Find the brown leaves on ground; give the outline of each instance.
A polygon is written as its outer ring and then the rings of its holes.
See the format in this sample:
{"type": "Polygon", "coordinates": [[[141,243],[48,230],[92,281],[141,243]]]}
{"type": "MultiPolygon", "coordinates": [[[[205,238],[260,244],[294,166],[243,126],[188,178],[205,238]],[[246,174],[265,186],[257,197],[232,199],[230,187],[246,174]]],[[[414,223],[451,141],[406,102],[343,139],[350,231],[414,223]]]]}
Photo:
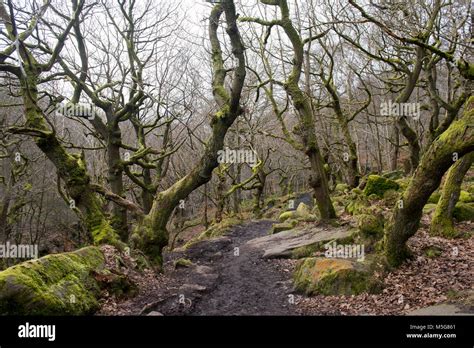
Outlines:
{"type": "Polygon", "coordinates": [[[137,303],[145,304],[149,302],[150,297],[155,298],[157,294],[163,292],[171,281],[169,278],[150,269],[137,270],[137,260],[127,253],[120,252],[115,248],[106,244],[100,248],[105,255],[106,263],[106,268],[114,272],[126,275],[132,282],[136,284],[139,290],[137,296],[132,299],[120,300],[109,294],[105,291],[102,295],[101,304],[101,310],[96,314],[101,315],[129,315],[138,314],[142,307],[138,308],[137,303]]]}
{"type": "MultiPolygon", "coordinates": [[[[468,238],[450,240],[442,238],[429,236],[426,227],[420,229],[415,236],[410,239],[408,244],[413,253],[413,259],[387,275],[383,280],[385,288],[382,293],[377,295],[363,294],[356,296],[316,296],[309,298],[302,296],[296,296],[297,313],[307,315],[403,315],[413,310],[452,300],[456,296],[474,290],[474,239],[472,235],[468,238]],[[429,254],[425,251],[435,248],[440,253],[435,256],[429,254]]],[[[457,227],[463,230],[472,232],[474,224],[468,222],[457,227]]],[[[463,299],[457,298],[457,302],[463,299]]]]}

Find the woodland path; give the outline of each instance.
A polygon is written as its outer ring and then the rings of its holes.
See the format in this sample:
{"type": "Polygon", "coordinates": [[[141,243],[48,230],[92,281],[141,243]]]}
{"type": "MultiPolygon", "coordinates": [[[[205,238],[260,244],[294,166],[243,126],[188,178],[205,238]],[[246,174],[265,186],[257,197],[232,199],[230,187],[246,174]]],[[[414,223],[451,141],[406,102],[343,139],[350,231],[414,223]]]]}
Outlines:
{"type": "Polygon", "coordinates": [[[294,306],[291,302],[292,280],[292,270],[286,268],[285,264],[273,259],[262,259],[263,250],[251,246],[245,243],[253,239],[267,235],[274,221],[253,221],[234,227],[226,233],[224,237],[199,242],[189,247],[186,251],[169,254],[167,262],[171,263],[178,258],[185,258],[193,261],[193,266],[179,268],[174,271],[173,278],[179,279],[181,284],[177,291],[157,303],[147,306],[142,314],[157,312],[167,315],[295,315],[294,306]]]}

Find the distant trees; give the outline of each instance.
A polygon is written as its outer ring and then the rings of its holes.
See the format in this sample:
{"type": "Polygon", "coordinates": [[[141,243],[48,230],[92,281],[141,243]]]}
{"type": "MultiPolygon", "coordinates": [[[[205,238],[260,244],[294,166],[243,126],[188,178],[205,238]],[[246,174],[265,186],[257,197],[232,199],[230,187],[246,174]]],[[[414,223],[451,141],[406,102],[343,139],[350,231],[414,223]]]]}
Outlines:
{"type": "MultiPolygon", "coordinates": [[[[82,1],[72,1],[72,17],[65,19],[66,25],[58,36],[56,47],[52,48],[32,34],[38,25],[44,24],[52,30],[52,25],[41,18],[51,5],[47,3],[32,16],[24,31],[20,32],[16,23],[13,6],[9,0],[8,8],[2,3],[0,7],[0,18],[7,29],[9,45],[2,52],[0,70],[9,73],[20,81],[20,91],[25,109],[25,125],[10,128],[13,133],[32,136],[38,146],[54,164],[71,200],[71,206],[91,234],[95,243],[108,243],[119,245],[127,238],[126,216],[124,208],[132,211],[138,217],[139,225],[135,230],[133,243],[144,250],[152,259],[160,261],[162,248],[167,245],[168,237],[166,226],[173,210],[181,199],[185,198],[195,189],[210,180],[213,169],[217,166],[217,152],[222,146],[227,131],[241,111],[240,97],[246,73],[242,44],[236,22],[235,6],[231,0],[227,0],[213,8],[210,24],[210,37],[214,75],[213,84],[213,93],[219,109],[211,121],[212,133],[206,145],[203,157],[190,173],[166,190],[153,195],[153,202],[148,215],[133,202],[124,198],[123,173],[128,172],[133,182],[141,183],[126,166],[137,164],[147,169],[161,169],[148,162],[148,156],[156,153],[158,166],[163,166],[163,159],[175,151],[165,143],[165,150],[157,152],[145,144],[145,128],[155,129],[160,117],[148,126],[139,123],[138,111],[148,97],[144,87],[143,73],[146,62],[154,56],[154,49],[149,47],[145,57],[139,58],[139,46],[147,44],[154,45],[157,40],[142,38],[151,28],[140,29],[137,22],[143,19],[142,15],[134,17],[132,5],[127,8],[124,2],[119,3],[119,9],[124,19],[124,28],[120,26],[109,8],[105,8],[108,18],[113,24],[117,35],[124,43],[125,50],[115,52],[128,57],[128,67],[123,66],[119,59],[115,61],[116,65],[112,67],[110,55],[102,67],[105,74],[96,76],[91,73],[84,38],[79,25],[83,11],[92,9],[82,1]],[[39,103],[39,84],[51,80],[53,75],[45,79],[43,75],[58,65],[64,70],[58,76],[65,75],[72,81],[74,92],[71,102],[78,103],[83,92],[98,107],[105,112],[105,122],[96,115],[91,121],[99,139],[105,141],[108,161],[108,179],[111,191],[91,182],[84,153],[74,154],[68,152],[50,124],[46,113],[39,103]],[[226,16],[227,30],[237,63],[233,70],[232,90],[227,90],[225,83],[228,71],[225,66],[218,34],[219,22],[222,13],[226,16]],[[81,63],[77,75],[60,55],[69,36],[74,30],[81,63]],[[138,147],[124,145],[118,124],[130,119],[135,126],[138,147]],[[116,206],[111,217],[102,209],[102,203],[96,193],[101,194],[116,206]],[[135,152],[127,158],[122,160],[120,148],[135,152]],[[105,80],[102,85],[90,82],[93,76],[105,80]],[[122,80],[115,81],[114,71],[123,71],[122,80]],[[47,55],[46,63],[39,62],[34,55],[47,55]],[[40,41],[42,45],[32,46],[27,43],[28,39],[40,41]],[[12,56],[17,50],[21,61],[16,64],[12,56]],[[130,92],[126,99],[124,87],[130,92]],[[39,48],[40,52],[32,51],[39,48]]],[[[105,41],[101,47],[105,50],[110,49],[112,43],[105,41]]],[[[159,125],[169,125],[169,119],[159,125]]],[[[146,189],[154,190],[143,182],[146,189]]]]}
{"type": "MultiPolygon", "coordinates": [[[[469,14],[470,2],[462,0],[455,4],[441,0],[397,2],[261,0],[249,8],[246,1],[223,0],[209,5],[205,44],[196,44],[187,31],[188,18],[173,1],[52,1],[22,8],[11,0],[0,2],[1,41],[0,58],[2,114],[10,113],[0,121],[0,158],[2,162],[0,211],[1,233],[5,237],[28,208],[41,226],[46,219],[44,192],[66,202],[56,209],[66,216],[72,211],[94,243],[111,243],[121,247],[128,242],[158,262],[169,239],[169,223],[177,206],[203,200],[203,220],[208,227],[208,203],[215,205],[215,223],[225,218],[225,210],[241,216],[244,199],[256,217],[264,216],[265,198],[276,193],[283,195],[311,189],[323,221],[337,217],[329,192],[341,181],[351,188],[357,187],[363,174],[400,170],[403,164],[411,181],[402,198],[403,206],[394,207],[392,221],[386,226],[385,253],[391,265],[399,265],[409,253],[405,243],[416,231],[425,201],[448,172],[431,228],[432,234],[453,234],[452,215],[463,178],[472,165],[472,19],[469,14]],[[224,147],[257,152],[256,163],[218,163],[218,151],[224,147]],[[93,105],[83,117],[57,114],[58,106],[76,107],[93,105]],[[22,148],[27,139],[36,143],[35,156],[28,156],[22,148]],[[48,172],[47,181],[27,180],[37,172],[48,172]],[[401,108],[397,114],[383,108],[389,103],[401,108]],[[405,114],[403,105],[417,109],[417,114],[405,114]],[[18,151],[24,161],[11,160],[18,151]],[[18,120],[10,111],[23,115],[18,120]],[[18,189],[26,181],[26,189],[18,189]]],[[[173,216],[184,219],[182,210],[173,216]]]]}
{"type": "MultiPolygon", "coordinates": [[[[280,12],[281,18],[268,21],[263,19],[248,17],[241,17],[241,21],[256,23],[267,27],[266,37],[262,41],[264,46],[266,41],[271,33],[272,27],[276,26],[281,27],[291,44],[292,50],[292,66],[290,72],[284,75],[285,81],[278,81],[272,74],[267,81],[261,81],[260,87],[270,83],[270,88],[265,90],[267,95],[272,101],[274,112],[282,123],[283,130],[289,143],[305,153],[309,160],[311,169],[311,176],[309,180],[310,185],[313,190],[322,219],[328,219],[336,217],[335,211],[330,198],[327,173],[324,167],[324,160],[318,142],[316,134],[314,112],[309,98],[300,87],[300,80],[303,72],[304,54],[304,44],[321,37],[322,34],[303,39],[292,23],[288,2],[285,0],[260,0],[263,4],[268,5],[277,6],[280,12]],[[281,86],[291,99],[293,105],[297,112],[298,118],[297,133],[301,139],[301,144],[298,144],[287,131],[282,119],[283,113],[276,104],[273,94],[273,84],[281,86]]],[[[265,48],[263,47],[262,55],[265,55],[265,48]]],[[[268,65],[266,71],[272,71],[268,65]]]]}

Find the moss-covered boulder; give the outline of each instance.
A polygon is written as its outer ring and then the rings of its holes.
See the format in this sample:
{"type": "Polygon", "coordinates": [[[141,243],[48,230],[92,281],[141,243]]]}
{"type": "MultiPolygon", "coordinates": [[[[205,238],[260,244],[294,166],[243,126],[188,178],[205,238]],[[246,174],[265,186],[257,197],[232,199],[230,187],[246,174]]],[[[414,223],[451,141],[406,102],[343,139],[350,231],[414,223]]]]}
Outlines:
{"type": "Polygon", "coordinates": [[[400,185],[396,182],[378,175],[368,175],[367,182],[364,189],[364,193],[366,196],[375,195],[380,198],[382,198],[385,192],[389,190],[398,190],[400,185]]]}
{"type": "Polygon", "coordinates": [[[398,192],[395,190],[388,190],[384,193],[383,198],[385,204],[391,207],[397,203],[395,202],[398,202],[400,198],[399,192],[398,192]]]}
{"type": "Polygon", "coordinates": [[[175,269],[182,268],[187,268],[192,266],[193,264],[191,260],[183,258],[180,258],[174,262],[174,267],[175,269]]]}
{"type": "Polygon", "coordinates": [[[311,210],[309,206],[304,203],[300,203],[297,208],[296,210],[283,212],[279,217],[280,222],[285,222],[286,220],[293,219],[301,221],[315,221],[319,218],[316,215],[311,213],[311,210]]]}
{"type": "Polygon", "coordinates": [[[296,211],[287,211],[280,214],[279,219],[282,223],[283,222],[289,219],[295,219],[296,217],[296,211]]]}
{"type": "Polygon", "coordinates": [[[474,202],[474,194],[472,194],[467,191],[462,190],[460,191],[459,202],[468,203],[474,202]]]}
{"type": "MultiPolygon", "coordinates": [[[[318,216],[317,215],[312,213],[310,207],[304,203],[300,203],[297,208],[296,211],[296,216],[297,220],[302,221],[309,222],[318,220],[318,216]]],[[[316,206],[314,210],[317,210],[316,206]]]]}
{"type": "Polygon", "coordinates": [[[273,224],[270,234],[273,234],[288,230],[290,230],[294,228],[294,222],[292,222],[296,220],[290,220],[290,222],[285,222],[281,223],[273,224]]]}
{"type": "Polygon", "coordinates": [[[408,186],[409,182],[410,182],[410,178],[403,177],[405,178],[396,179],[395,181],[399,186],[399,191],[405,191],[408,186]]]}
{"type": "Polygon", "coordinates": [[[48,255],[39,259],[27,261],[0,272],[0,313],[10,315],[80,315],[93,313],[99,306],[97,299],[100,293],[100,286],[92,274],[103,271],[105,261],[103,253],[96,247],[87,247],[73,252],[48,255]]]}
{"type": "Polygon", "coordinates": [[[368,206],[368,202],[362,200],[356,199],[354,199],[349,202],[345,208],[346,212],[352,215],[357,215],[362,213],[365,212],[368,206]]]}
{"type": "Polygon", "coordinates": [[[453,216],[458,222],[467,221],[474,221],[474,203],[468,203],[458,202],[455,207],[453,212],[453,216]]]}
{"type": "Polygon", "coordinates": [[[339,193],[341,193],[349,190],[349,186],[348,185],[343,183],[340,183],[335,186],[335,191],[339,193]]]}
{"type": "Polygon", "coordinates": [[[383,223],[382,219],[377,216],[373,215],[366,214],[362,214],[357,217],[357,226],[359,230],[363,236],[383,236],[383,223]]]}
{"type": "Polygon", "coordinates": [[[310,210],[309,206],[308,206],[304,203],[300,203],[297,208],[296,211],[297,216],[300,217],[304,217],[311,214],[311,210],[310,210]]]}
{"type": "Polygon", "coordinates": [[[321,258],[310,257],[302,259],[298,262],[294,275],[294,285],[296,290],[303,292],[308,295],[318,294],[327,295],[354,295],[366,292],[371,293],[377,293],[380,289],[380,284],[373,277],[366,267],[361,263],[343,259],[321,258]]]}

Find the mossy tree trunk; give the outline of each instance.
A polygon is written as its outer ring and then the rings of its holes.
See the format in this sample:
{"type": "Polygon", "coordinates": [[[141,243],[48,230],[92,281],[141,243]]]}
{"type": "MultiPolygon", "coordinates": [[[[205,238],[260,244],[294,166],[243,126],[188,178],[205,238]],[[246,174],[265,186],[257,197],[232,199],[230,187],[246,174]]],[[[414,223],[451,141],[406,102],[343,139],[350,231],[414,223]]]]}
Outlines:
{"type": "Polygon", "coordinates": [[[166,190],[161,192],[156,195],[149,213],[143,219],[132,235],[133,244],[143,250],[154,262],[161,263],[162,250],[168,243],[168,237],[167,224],[174,208],[179,204],[180,200],[185,198],[197,188],[211,180],[213,170],[218,166],[218,151],[222,149],[227,132],[237,117],[243,112],[240,104],[241,94],[246,74],[244,49],[236,22],[237,18],[234,2],[230,0],[224,0],[214,6],[209,21],[209,34],[212,52],[213,76],[213,94],[219,110],[213,117],[211,123],[212,133],[206,144],[203,155],[197,165],[184,177],[166,190]],[[233,69],[232,86],[230,90],[225,89],[225,81],[229,70],[225,68],[222,51],[217,32],[219,24],[219,20],[224,12],[227,26],[226,31],[232,47],[232,52],[238,64],[233,69]]]}
{"type": "MultiPolygon", "coordinates": [[[[359,185],[361,175],[358,166],[358,156],[356,144],[352,137],[350,130],[350,122],[370,105],[371,99],[371,95],[368,89],[363,82],[362,83],[368,96],[368,98],[360,108],[352,112],[343,109],[338,91],[334,83],[334,62],[333,51],[331,52],[321,39],[319,42],[327,56],[329,61],[328,65],[322,58],[318,60],[320,68],[319,76],[332,101],[332,107],[336,116],[336,118],[341,129],[344,140],[348,149],[348,153],[344,157],[344,162],[347,169],[347,183],[352,189],[359,185]]],[[[349,86],[348,87],[349,100],[352,101],[352,93],[349,86]]],[[[307,64],[309,69],[309,47],[308,52],[307,64]]],[[[360,77],[359,73],[355,72],[355,74],[359,76],[360,80],[363,81],[360,77]]],[[[309,78],[307,83],[309,84],[309,78]]]]}
{"type": "MultiPolygon", "coordinates": [[[[101,203],[90,186],[90,178],[87,173],[83,155],[68,153],[57,138],[55,131],[50,129],[44,113],[39,105],[38,86],[41,75],[51,69],[56,62],[59,54],[63,47],[67,36],[78,19],[84,5],[84,1],[74,2],[73,12],[67,27],[58,37],[58,41],[47,63],[39,63],[29,49],[23,42],[19,43],[20,66],[5,64],[1,66],[0,70],[13,74],[20,82],[20,91],[24,107],[25,127],[12,127],[11,132],[32,136],[37,146],[56,167],[59,177],[64,181],[66,190],[70,200],[69,205],[76,213],[91,234],[94,243],[105,243],[118,244],[118,238],[108,219],[103,213],[101,203]]],[[[24,34],[17,32],[14,18],[10,18],[3,3],[0,3],[0,20],[5,24],[9,39],[12,43],[24,34]]],[[[33,18],[30,25],[34,26],[37,19],[33,18]]]]}
{"type": "Polygon", "coordinates": [[[459,199],[463,179],[474,161],[474,152],[467,154],[457,161],[455,163],[449,170],[446,177],[439,202],[434,213],[430,228],[430,233],[433,235],[437,235],[445,237],[454,237],[456,233],[453,222],[453,214],[455,206],[459,199]]]}
{"type": "Polygon", "coordinates": [[[215,172],[218,180],[216,188],[216,196],[217,205],[216,203],[215,222],[218,223],[222,221],[225,204],[227,198],[224,193],[225,193],[226,177],[226,172],[227,168],[222,164],[217,167],[215,172]]]}
{"type": "Polygon", "coordinates": [[[309,159],[311,170],[311,174],[309,183],[314,192],[315,197],[319,211],[323,220],[335,218],[336,214],[330,196],[327,173],[324,168],[324,161],[317,141],[314,116],[311,104],[309,98],[300,87],[299,84],[301,78],[304,59],[304,43],[300,35],[291,21],[289,8],[286,0],[260,0],[263,4],[277,6],[279,7],[281,14],[281,19],[273,20],[270,22],[254,18],[241,18],[242,21],[254,22],[271,27],[277,25],[281,27],[290,41],[293,49],[293,55],[292,59],[293,65],[291,72],[283,84],[284,89],[290,97],[298,114],[299,120],[298,128],[302,139],[303,146],[302,150],[309,159]]]}
{"type": "Polygon", "coordinates": [[[254,216],[258,219],[262,218],[262,211],[264,200],[264,193],[267,176],[270,174],[266,172],[265,172],[263,168],[258,172],[258,173],[256,177],[257,181],[253,186],[254,190],[254,197],[253,212],[254,216]]]}
{"type": "Polygon", "coordinates": [[[399,266],[410,254],[406,242],[417,231],[422,214],[422,210],[431,194],[438,188],[444,174],[453,165],[453,159],[459,158],[474,150],[474,97],[471,97],[466,104],[463,117],[454,123],[439,137],[432,143],[425,153],[406,190],[402,197],[402,201],[396,204],[391,220],[386,228],[384,244],[387,261],[392,266],[399,266]]]}
{"type": "MultiPolygon", "coordinates": [[[[120,154],[120,148],[122,141],[121,133],[118,121],[118,118],[111,114],[107,116],[108,120],[107,153],[108,179],[111,191],[118,196],[124,196],[123,171],[123,166],[120,154]]],[[[127,209],[113,201],[112,213],[113,217],[112,222],[113,227],[125,242],[128,238],[127,209]]]]}

